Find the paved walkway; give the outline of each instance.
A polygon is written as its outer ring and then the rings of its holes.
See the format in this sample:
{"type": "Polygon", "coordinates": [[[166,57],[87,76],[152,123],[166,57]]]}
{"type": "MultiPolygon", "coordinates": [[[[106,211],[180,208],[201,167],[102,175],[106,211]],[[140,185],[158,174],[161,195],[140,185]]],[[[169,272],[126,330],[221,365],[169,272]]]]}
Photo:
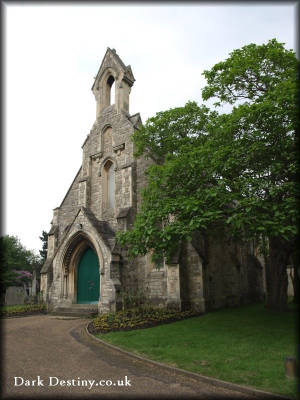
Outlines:
{"type": "Polygon", "coordinates": [[[2,366],[4,370],[4,381],[2,385],[2,399],[16,398],[29,399],[100,398],[153,398],[166,399],[179,398],[216,399],[221,398],[240,399],[249,399],[254,397],[238,392],[224,389],[200,382],[196,379],[185,376],[175,371],[171,371],[142,361],[108,348],[88,337],[84,329],[88,321],[81,319],[60,319],[45,315],[3,319],[4,349],[2,366]],[[33,385],[34,380],[38,381],[33,385]]]}

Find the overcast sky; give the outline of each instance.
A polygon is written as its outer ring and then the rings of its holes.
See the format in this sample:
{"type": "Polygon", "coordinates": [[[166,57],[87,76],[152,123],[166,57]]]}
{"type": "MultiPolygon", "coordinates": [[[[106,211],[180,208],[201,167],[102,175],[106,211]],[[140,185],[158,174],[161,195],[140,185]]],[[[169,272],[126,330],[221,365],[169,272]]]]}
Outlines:
{"type": "Polygon", "coordinates": [[[201,89],[205,83],[202,72],[228,57],[229,52],[250,43],[262,44],[273,38],[285,43],[288,49],[296,49],[295,24],[296,3],[200,3],[168,3],[159,5],[117,4],[110,6],[97,3],[73,5],[68,3],[61,5],[54,3],[21,5],[17,2],[4,5],[5,35],[4,39],[5,119],[5,184],[4,233],[18,236],[25,246],[38,252],[41,247],[40,237],[42,230],[49,231],[53,208],[59,206],[81,164],[81,147],[95,120],[96,105],[91,87],[107,47],[114,48],[125,64],[131,65],[136,81],[132,89],[130,99],[130,114],[140,112],[143,121],[160,111],[183,105],[190,99],[201,103],[201,89]]]}

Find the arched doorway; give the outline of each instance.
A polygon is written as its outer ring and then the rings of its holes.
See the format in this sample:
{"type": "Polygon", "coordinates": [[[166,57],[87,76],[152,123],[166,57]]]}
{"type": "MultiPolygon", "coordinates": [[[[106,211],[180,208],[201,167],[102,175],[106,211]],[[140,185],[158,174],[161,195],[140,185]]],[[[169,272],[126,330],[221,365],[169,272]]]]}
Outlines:
{"type": "Polygon", "coordinates": [[[99,263],[98,258],[96,252],[89,246],[83,253],[78,264],[77,273],[77,304],[89,304],[98,303],[99,299],[100,291],[100,286],[99,263]]]}

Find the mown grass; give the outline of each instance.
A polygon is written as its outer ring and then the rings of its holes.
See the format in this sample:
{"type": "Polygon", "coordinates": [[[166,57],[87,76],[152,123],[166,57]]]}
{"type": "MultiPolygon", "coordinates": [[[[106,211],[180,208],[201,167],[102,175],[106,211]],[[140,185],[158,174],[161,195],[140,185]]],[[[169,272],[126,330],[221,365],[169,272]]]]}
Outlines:
{"type": "Polygon", "coordinates": [[[103,340],[154,360],[158,361],[187,370],[227,381],[293,397],[297,397],[297,390],[298,380],[286,377],[284,367],[285,358],[290,356],[298,358],[297,333],[297,321],[295,309],[292,304],[289,311],[280,313],[268,311],[261,305],[252,305],[234,309],[226,309],[214,312],[165,325],[139,330],[114,332],[95,335],[103,340]]]}
{"type": "Polygon", "coordinates": [[[1,317],[5,317],[23,315],[35,313],[44,312],[46,311],[46,305],[44,304],[26,304],[24,305],[3,306],[1,306],[0,311],[0,315],[1,317]]]}

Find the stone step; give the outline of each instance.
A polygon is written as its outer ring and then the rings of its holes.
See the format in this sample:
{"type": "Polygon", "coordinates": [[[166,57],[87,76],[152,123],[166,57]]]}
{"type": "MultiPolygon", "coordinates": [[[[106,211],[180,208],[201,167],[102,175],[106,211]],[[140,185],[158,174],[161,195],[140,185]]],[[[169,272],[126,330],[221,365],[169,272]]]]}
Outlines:
{"type": "Polygon", "coordinates": [[[98,310],[98,305],[90,305],[92,304],[86,305],[77,304],[73,304],[70,306],[58,306],[54,308],[57,309],[64,309],[81,310],[85,311],[86,310],[98,310]]]}
{"type": "Polygon", "coordinates": [[[52,311],[50,313],[51,315],[70,316],[89,317],[98,314],[98,308],[97,304],[93,305],[89,304],[73,304],[69,307],[64,306],[58,307],[57,307],[52,311]]]}
{"type": "Polygon", "coordinates": [[[84,314],[88,314],[92,313],[93,314],[98,313],[98,310],[96,309],[83,310],[77,309],[59,308],[55,309],[51,312],[55,312],[59,313],[64,312],[77,314],[79,313],[84,314]]]}
{"type": "Polygon", "coordinates": [[[53,311],[49,313],[52,316],[72,317],[84,318],[88,318],[96,316],[96,313],[87,313],[73,312],[69,312],[53,311]]]}

